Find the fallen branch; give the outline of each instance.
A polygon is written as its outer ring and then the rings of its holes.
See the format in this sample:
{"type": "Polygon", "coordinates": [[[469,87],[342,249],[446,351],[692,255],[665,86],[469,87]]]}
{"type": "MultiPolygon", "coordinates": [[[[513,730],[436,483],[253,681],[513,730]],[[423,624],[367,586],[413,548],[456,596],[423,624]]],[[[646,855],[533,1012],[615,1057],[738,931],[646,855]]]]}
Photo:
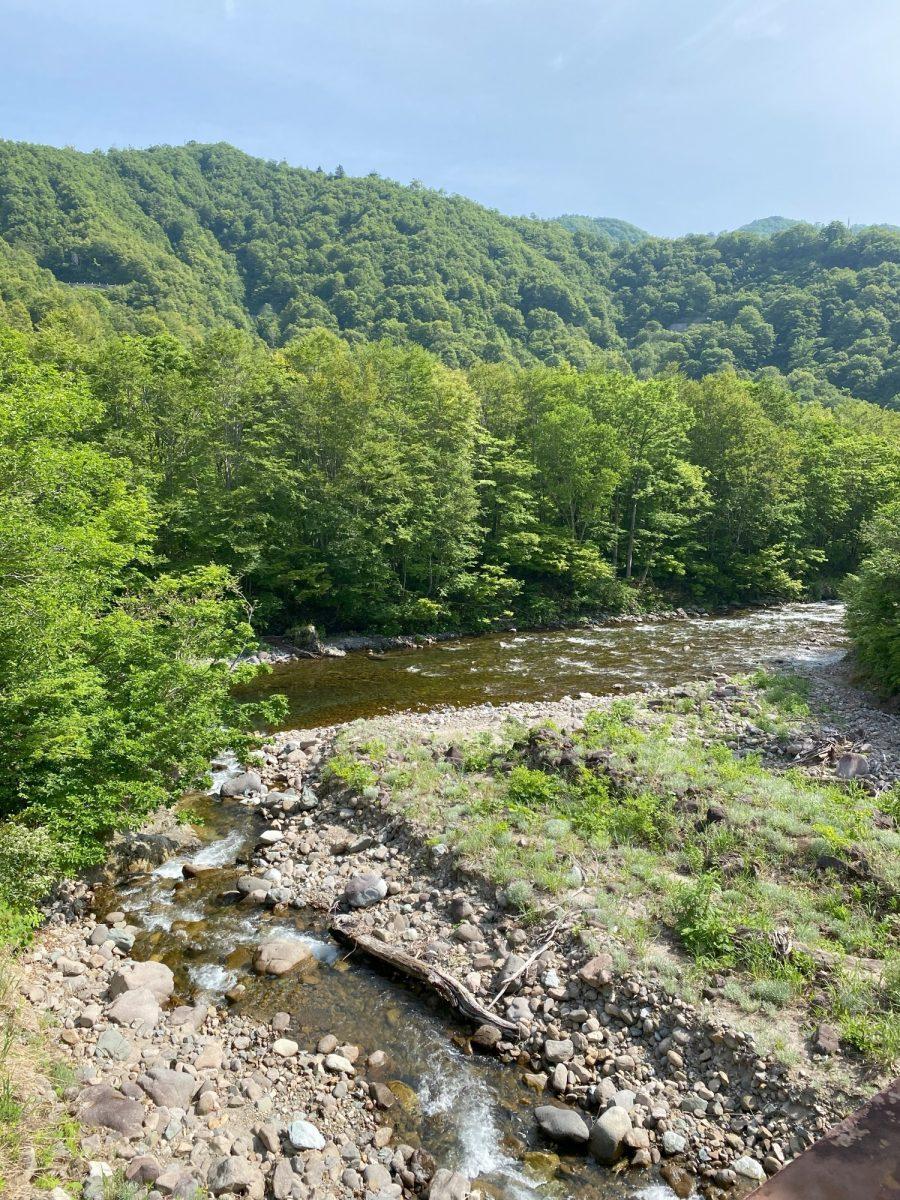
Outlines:
{"type": "Polygon", "coordinates": [[[436,993],[454,1009],[473,1022],[493,1025],[503,1032],[514,1036],[518,1036],[518,1026],[491,1012],[480,1003],[469,990],[445,970],[386,944],[367,934],[355,932],[349,922],[345,918],[332,920],[328,929],[335,937],[388,966],[399,973],[413,979],[436,993]]]}
{"type": "Polygon", "coordinates": [[[536,959],[540,957],[552,944],[556,933],[561,923],[561,917],[551,929],[544,944],[538,947],[506,981],[491,1001],[487,1004],[487,1010],[493,1009],[512,983],[526,972],[536,959]]]}

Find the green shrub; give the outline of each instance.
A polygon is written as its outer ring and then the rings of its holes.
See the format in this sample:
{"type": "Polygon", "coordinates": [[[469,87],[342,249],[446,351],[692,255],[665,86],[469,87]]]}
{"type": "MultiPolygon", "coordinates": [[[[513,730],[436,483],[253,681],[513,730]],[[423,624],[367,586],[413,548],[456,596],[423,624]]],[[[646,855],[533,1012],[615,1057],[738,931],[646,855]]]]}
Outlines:
{"type": "Polygon", "coordinates": [[[863,529],[870,551],[860,566],[858,574],[847,582],[847,626],[854,641],[859,661],[869,674],[886,690],[893,693],[900,692],[900,501],[895,501],[880,510],[863,529]]]}
{"type": "Polygon", "coordinates": [[[543,772],[522,766],[516,766],[511,770],[507,782],[507,795],[511,805],[528,809],[544,810],[552,808],[558,802],[561,792],[561,785],[559,780],[553,776],[543,772]]]}
{"type": "Polygon", "coordinates": [[[685,947],[699,963],[726,965],[734,960],[734,924],[719,901],[719,890],[717,882],[713,876],[705,874],[697,880],[680,886],[675,895],[673,909],[673,919],[675,927],[685,947]]]}
{"type": "Polygon", "coordinates": [[[322,772],[323,779],[339,781],[355,794],[361,795],[367,787],[377,786],[378,774],[369,764],[362,761],[349,752],[342,752],[332,756],[325,765],[322,772]]]}

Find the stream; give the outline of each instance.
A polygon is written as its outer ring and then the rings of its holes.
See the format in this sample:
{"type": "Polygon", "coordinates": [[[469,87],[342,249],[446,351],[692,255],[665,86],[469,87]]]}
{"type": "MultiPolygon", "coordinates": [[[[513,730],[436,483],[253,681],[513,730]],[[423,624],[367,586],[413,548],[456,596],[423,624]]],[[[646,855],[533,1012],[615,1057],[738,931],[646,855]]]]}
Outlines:
{"type": "MultiPolygon", "coordinates": [[[[222,897],[253,850],[260,827],[252,807],[218,798],[218,789],[237,764],[226,760],[206,797],[189,797],[190,807],[203,813],[202,848],[110,891],[107,908],[119,907],[140,930],[133,956],[161,958],[174,970],[179,993],[218,1002],[239,981],[247,990],[237,1003],[257,1020],[267,1021],[279,1010],[292,1014],[291,1037],[308,1046],[328,1032],[367,1051],[386,1050],[392,1078],[409,1086],[409,1103],[396,1122],[401,1140],[426,1146],[442,1164],[459,1170],[497,1200],[625,1200],[671,1200],[675,1193],[643,1172],[619,1177],[581,1157],[550,1154],[535,1135],[531,1113],[539,1099],[522,1084],[517,1067],[466,1053],[465,1030],[443,1011],[357,960],[347,960],[324,929],[325,915],[310,909],[277,916],[266,910],[224,903],[222,897]],[[255,976],[249,969],[252,950],[266,933],[304,939],[319,962],[314,970],[276,978],[255,976]],[[216,869],[185,880],[181,869],[186,861],[216,869]]],[[[359,654],[340,659],[304,660],[277,669],[262,682],[265,691],[284,691],[292,708],[285,727],[323,725],[386,712],[490,701],[553,699],[582,690],[602,694],[633,690],[653,681],[666,685],[718,671],[744,670],[770,659],[831,661],[843,652],[842,607],[794,604],[781,608],[664,623],[476,638],[372,658],[359,654]]]]}
{"type": "Polygon", "coordinates": [[[824,660],[840,656],[844,642],[842,604],[792,604],[776,608],[745,610],[710,617],[537,632],[491,634],[374,655],[355,653],[342,658],[303,659],[278,665],[253,685],[253,695],[286,694],[291,708],[282,728],[313,728],[405,710],[422,711],[447,706],[553,700],[583,692],[604,695],[637,690],[651,683],[670,686],[719,671],[736,673],[773,659],[824,660]]]}

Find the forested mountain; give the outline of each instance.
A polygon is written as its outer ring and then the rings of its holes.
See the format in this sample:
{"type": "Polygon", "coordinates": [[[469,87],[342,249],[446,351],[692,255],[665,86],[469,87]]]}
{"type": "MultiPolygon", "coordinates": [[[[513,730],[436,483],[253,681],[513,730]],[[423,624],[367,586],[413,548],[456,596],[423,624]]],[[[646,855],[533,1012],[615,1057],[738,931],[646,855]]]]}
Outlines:
{"type": "Polygon", "coordinates": [[[738,227],[734,232],[755,234],[759,236],[771,236],[803,223],[801,220],[774,215],[757,219],[738,227]]]}
{"type": "Polygon", "coordinates": [[[614,218],[594,217],[576,214],[564,214],[556,220],[573,233],[580,232],[607,239],[613,243],[635,245],[651,236],[648,232],[626,221],[614,218]]]}
{"type": "Polygon", "coordinates": [[[454,367],[480,361],[627,366],[644,376],[675,367],[694,378],[729,367],[745,373],[781,373],[799,393],[835,399],[836,390],[895,406],[900,392],[900,235],[878,226],[854,234],[838,222],[822,228],[799,224],[767,238],[743,233],[617,243],[552,221],[505,217],[468,200],[371,176],[354,178],[257,160],[224,144],[86,153],[0,142],[0,321],[26,330],[36,324],[65,324],[82,340],[95,332],[168,330],[187,339],[224,324],[256,332],[274,346],[316,326],[333,329],[351,341],[384,337],[425,346],[454,367]]]}

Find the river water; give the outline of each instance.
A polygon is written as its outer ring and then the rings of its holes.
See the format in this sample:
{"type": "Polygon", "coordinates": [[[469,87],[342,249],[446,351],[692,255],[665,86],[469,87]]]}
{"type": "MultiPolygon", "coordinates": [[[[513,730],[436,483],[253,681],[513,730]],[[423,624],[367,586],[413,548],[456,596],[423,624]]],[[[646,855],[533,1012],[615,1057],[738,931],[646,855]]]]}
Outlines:
{"type": "Polygon", "coordinates": [[[253,688],[256,694],[286,694],[291,707],[283,728],[327,725],[403,710],[424,711],[442,706],[559,699],[582,691],[602,695],[635,690],[652,682],[668,686],[717,671],[737,672],[774,658],[805,659],[835,656],[843,642],[841,604],[797,604],[768,609],[743,610],[705,618],[604,626],[572,630],[485,635],[374,656],[360,653],[341,658],[301,660],[277,666],[253,688]]]}
{"type": "MultiPolygon", "coordinates": [[[[547,1156],[535,1135],[531,1111],[538,1098],[521,1083],[519,1069],[469,1054],[464,1031],[449,1016],[359,961],[346,959],[324,929],[322,915],[308,909],[277,917],[267,911],[225,904],[220,896],[232,886],[255,843],[259,828],[250,808],[217,798],[218,786],[236,766],[229,764],[214,777],[211,796],[190,803],[204,810],[203,847],[189,861],[218,868],[189,880],[182,879],[183,858],[170,860],[152,873],[115,890],[108,900],[141,929],[134,956],[163,958],[175,971],[180,993],[222,1003],[224,993],[240,981],[248,989],[239,1003],[256,1019],[265,1020],[281,1009],[292,1014],[291,1036],[307,1047],[327,1032],[369,1051],[386,1050],[391,1068],[382,1077],[408,1085],[411,1110],[399,1118],[403,1140],[424,1145],[444,1164],[460,1170],[500,1200],[625,1200],[664,1200],[674,1193],[644,1172],[620,1178],[582,1158],[547,1156]],[[248,971],[252,950],[265,933],[304,939],[313,949],[318,963],[302,974],[263,980],[248,971]]],[[[828,660],[843,652],[842,610],[836,605],[797,605],[705,619],[561,632],[483,637],[370,659],[363,655],[331,660],[305,660],[277,670],[264,681],[266,690],[288,692],[291,704],[289,724],[308,727],[380,713],[486,701],[554,699],[582,690],[604,695],[654,682],[669,684],[721,670],[736,671],[769,660],[828,660]]]]}

